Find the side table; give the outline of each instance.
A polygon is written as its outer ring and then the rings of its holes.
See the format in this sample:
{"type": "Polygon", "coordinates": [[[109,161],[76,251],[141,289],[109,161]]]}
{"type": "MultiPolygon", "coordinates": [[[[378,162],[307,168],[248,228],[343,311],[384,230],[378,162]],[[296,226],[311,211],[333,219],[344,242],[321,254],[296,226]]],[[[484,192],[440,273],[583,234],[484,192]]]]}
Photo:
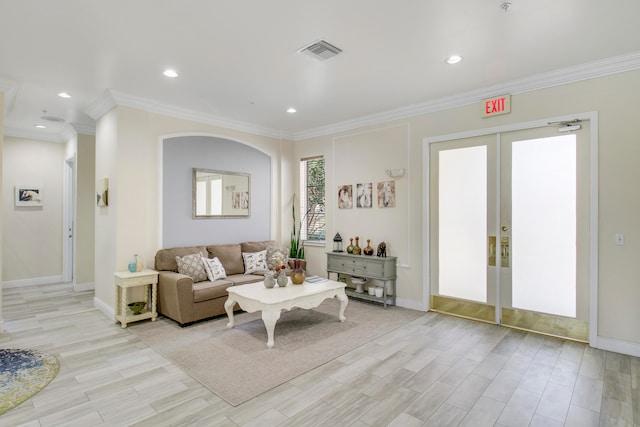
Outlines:
{"type": "Polygon", "coordinates": [[[134,272],[124,271],[114,273],[115,279],[115,321],[121,323],[122,328],[126,328],[127,323],[146,319],[157,320],[157,312],[156,308],[157,300],[157,294],[158,272],[150,269],[143,269],[141,272],[134,272]],[[144,286],[145,295],[143,300],[147,303],[146,308],[139,314],[135,315],[128,309],[128,294],[127,289],[141,286],[144,286]]]}

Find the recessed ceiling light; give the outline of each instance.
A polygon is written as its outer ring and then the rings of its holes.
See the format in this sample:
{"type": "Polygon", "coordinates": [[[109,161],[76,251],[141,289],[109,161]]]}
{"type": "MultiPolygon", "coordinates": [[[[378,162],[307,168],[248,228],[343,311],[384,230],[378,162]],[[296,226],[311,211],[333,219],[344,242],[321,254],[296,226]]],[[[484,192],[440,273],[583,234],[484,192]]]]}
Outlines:
{"type": "Polygon", "coordinates": [[[446,59],[446,63],[449,64],[456,64],[462,61],[462,57],[458,55],[452,55],[446,59]]]}
{"type": "Polygon", "coordinates": [[[72,97],[71,95],[65,92],[62,92],[58,93],[58,95],[59,97],[67,99],[72,97]]]}
{"type": "Polygon", "coordinates": [[[286,110],[287,112],[292,114],[297,112],[297,110],[295,108],[291,107],[286,110]]]}
{"type": "Polygon", "coordinates": [[[40,129],[45,129],[46,127],[45,125],[37,124],[35,124],[34,127],[40,129]]]}
{"type": "Polygon", "coordinates": [[[177,72],[175,70],[171,69],[168,69],[163,72],[163,74],[167,77],[174,78],[178,76],[177,72]]]}

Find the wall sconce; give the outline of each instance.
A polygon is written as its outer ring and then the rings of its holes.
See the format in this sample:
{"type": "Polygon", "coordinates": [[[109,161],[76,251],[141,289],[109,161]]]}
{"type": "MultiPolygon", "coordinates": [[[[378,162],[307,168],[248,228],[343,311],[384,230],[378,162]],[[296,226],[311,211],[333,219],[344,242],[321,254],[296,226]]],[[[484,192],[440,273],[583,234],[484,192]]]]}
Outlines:
{"type": "Polygon", "coordinates": [[[400,168],[396,169],[388,169],[386,170],[386,174],[390,177],[395,177],[393,178],[400,177],[401,177],[405,175],[405,169],[403,168],[400,168]]]}

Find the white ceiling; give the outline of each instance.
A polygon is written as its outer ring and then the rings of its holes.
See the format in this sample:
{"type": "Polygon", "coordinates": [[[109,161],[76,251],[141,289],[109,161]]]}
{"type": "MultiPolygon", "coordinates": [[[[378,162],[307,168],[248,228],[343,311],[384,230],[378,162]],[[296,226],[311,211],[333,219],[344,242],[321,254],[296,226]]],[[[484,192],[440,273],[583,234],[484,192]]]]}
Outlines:
{"type": "Polygon", "coordinates": [[[593,66],[612,63],[640,67],[640,0],[511,0],[512,7],[505,13],[499,0],[328,0],[318,1],[294,0],[135,0],[0,0],[0,90],[6,91],[5,134],[41,136],[45,139],[61,139],[71,126],[84,133],[90,133],[95,121],[86,112],[109,90],[116,102],[146,107],[188,117],[296,139],[326,130],[422,105],[505,88],[509,82],[532,82],[553,72],[581,73],[593,66]],[[296,51],[302,47],[322,38],[344,50],[339,56],[320,62],[296,51]],[[454,66],[445,64],[446,56],[460,54],[465,60],[454,66]],[[179,73],[177,80],[164,77],[161,72],[169,66],[179,73]],[[41,120],[42,112],[65,120],[58,124],[41,120]],[[74,96],[65,100],[55,95],[62,90],[74,96]],[[298,108],[296,115],[284,112],[290,105],[298,108]],[[33,128],[39,122],[49,126],[44,131],[33,128]]]}

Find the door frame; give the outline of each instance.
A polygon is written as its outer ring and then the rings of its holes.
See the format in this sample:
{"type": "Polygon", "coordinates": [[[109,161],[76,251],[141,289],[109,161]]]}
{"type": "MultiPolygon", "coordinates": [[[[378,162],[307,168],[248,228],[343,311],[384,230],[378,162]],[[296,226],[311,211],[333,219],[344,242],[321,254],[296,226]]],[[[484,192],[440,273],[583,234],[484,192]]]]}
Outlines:
{"type": "Polygon", "coordinates": [[[591,111],[542,119],[456,133],[424,138],[422,146],[423,156],[423,249],[423,308],[430,310],[430,297],[431,293],[430,272],[430,212],[430,144],[434,143],[488,135],[546,127],[551,123],[569,121],[577,119],[590,122],[589,142],[590,194],[589,209],[590,215],[589,230],[590,236],[589,245],[589,344],[593,347],[597,347],[598,289],[598,178],[598,111],[591,111]]]}
{"type": "Polygon", "coordinates": [[[64,166],[63,187],[63,219],[62,242],[62,282],[75,282],[74,271],[75,273],[75,257],[74,253],[75,241],[75,218],[76,196],[76,185],[75,181],[76,169],[76,155],[75,152],[73,156],[65,160],[64,166]]]}

